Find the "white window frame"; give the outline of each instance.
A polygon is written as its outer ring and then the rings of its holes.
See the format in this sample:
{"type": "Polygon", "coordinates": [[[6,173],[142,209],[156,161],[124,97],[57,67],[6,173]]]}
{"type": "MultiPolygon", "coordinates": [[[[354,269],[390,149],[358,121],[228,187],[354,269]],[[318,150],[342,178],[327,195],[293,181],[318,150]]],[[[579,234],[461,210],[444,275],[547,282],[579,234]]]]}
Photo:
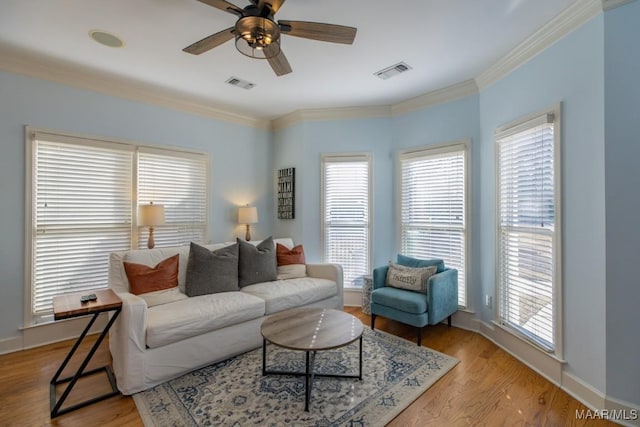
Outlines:
{"type": "MultiPolygon", "coordinates": [[[[325,164],[331,162],[367,162],[368,172],[368,218],[367,231],[368,235],[367,250],[367,256],[365,270],[365,276],[371,273],[372,263],[373,220],[374,222],[373,211],[373,157],[371,153],[365,152],[359,152],[357,153],[321,154],[321,222],[321,240],[322,254],[324,262],[328,262],[327,255],[327,244],[325,236],[327,227],[324,216],[325,210],[325,164]]],[[[345,281],[345,290],[349,289],[353,290],[362,289],[358,287],[349,286],[345,281]]]]}
{"type": "Polygon", "coordinates": [[[495,163],[496,167],[495,184],[496,203],[495,207],[496,235],[496,252],[495,256],[496,268],[496,284],[495,295],[496,307],[494,323],[502,329],[539,350],[553,356],[558,360],[562,360],[563,352],[562,270],[562,159],[561,155],[562,149],[561,104],[557,104],[520,118],[514,121],[499,127],[495,131],[495,163]],[[499,143],[500,139],[519,133],[542,123],[545,120],[551,120],[554,125],[553,158],[554,188],[554,219],[553,244],[552,301],[553,310],[552,331],[554,339],[553,348],[548,348],[533,338],[504,323],[501,318],[502,306],[502,291],[500,258],[501,248],[501,225],[500,214],[501,202],[500,179],[500,152],[499,143]]]}
{"type": "Polygon", "coordinates": [[[208,241],[209,233],[210,197],[209,193],[210,179],[210,157],[208,153],[181,148],[149,145],[118,139],[66,132],[30,126],[25,126],[25,247],[24,326],[26,328],[37,325],[45,324],[53,321],[53,314],[33,315],[32,310],[32,301],[35,283],[34,276],[35,238],[36,240],[35,217],[36,212],[34,208],[36,193],[35,185],[36,181],[35,176],[36,135],[50,135],[57,141],[68,140],[72,144],[113,148],[119,150],[133,152],[131,184],[132,188],[131,201],[131,249],[137,249],[140,231],[137,222],[137,211],[138,207],[137,192],[137,150],[154,151],[185,156],[204,156],[206,160],[206,217],[204,227],[204,238],[208,241]]]}
{"type": "Polygon", "coordinates": [[[461,309],[471,310],[469,294],[470,264],[469,260],[471,244],[470,239],[471,234],[470,189],[470,151],[471,141],[467,139],[413,148],[399,151],[397,156],[396,179],[396,193],[397,243],[396,247],[401,251],[403,238],[402,209],[403,188],[402,177],[402,161],[411,158],[427,157],[456,152],[463,151],[464,155],[464,200],[464,220],[463,233],[465,241],[464,256],[464,274],[465,280],[461,287],[459,282],[459,293],[461,289],[464,293],[465,306],[460,306],[461,309]]]}

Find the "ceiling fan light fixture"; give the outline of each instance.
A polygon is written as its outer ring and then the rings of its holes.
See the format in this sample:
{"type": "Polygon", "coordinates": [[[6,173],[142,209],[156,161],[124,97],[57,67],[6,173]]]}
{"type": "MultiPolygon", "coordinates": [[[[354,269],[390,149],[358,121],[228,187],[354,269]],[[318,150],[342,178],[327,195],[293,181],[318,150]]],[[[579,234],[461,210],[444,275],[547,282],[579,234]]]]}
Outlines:
{"type": "Polygon", "coordinates": [[[280,30],[277,24],[270,19],[257,16],[247,16],[238,20],[235,26],[235,42],[237,50],[248,57],[259,59],[267,59],[277,56],[280,52],[280,30]]]}

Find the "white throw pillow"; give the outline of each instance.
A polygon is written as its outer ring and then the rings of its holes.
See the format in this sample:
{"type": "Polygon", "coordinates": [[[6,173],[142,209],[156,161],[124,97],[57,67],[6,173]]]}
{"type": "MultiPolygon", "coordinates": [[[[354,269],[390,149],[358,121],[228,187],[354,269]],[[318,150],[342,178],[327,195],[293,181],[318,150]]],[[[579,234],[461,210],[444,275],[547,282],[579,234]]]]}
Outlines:
{"type": "Polygon", "coordinates": [[[386,285],[393,287],[403,289],[415,292],[423,293],[427,293],[427,283],[430,277],[435,274],[437,267],[433,266],[418,268],[407,267],[392,263],[390,263],[386,279],[386,285]]]}

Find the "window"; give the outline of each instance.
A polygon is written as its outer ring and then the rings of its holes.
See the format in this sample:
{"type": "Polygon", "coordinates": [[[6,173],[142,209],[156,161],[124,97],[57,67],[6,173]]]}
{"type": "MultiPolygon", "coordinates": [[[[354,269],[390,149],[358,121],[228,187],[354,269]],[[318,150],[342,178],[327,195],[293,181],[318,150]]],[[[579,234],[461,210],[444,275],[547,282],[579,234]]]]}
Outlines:
{"type": "Polygon", "coordinates": [[[459,142],[433,147],[402,151],[399,155],[400,193],[399,209],[400,227],[400,250],[402,254],[425,259],[438,258],[444,260],[446,266],[458,270],[458,304],[462,307],[467,306],[467,268],[466,264],[467,240],[467,164],[468,142],[459,142]]]}
{"type": "Polygon", "coordinates": [[[501,324],[549,352],[557,351],[556,328],[559,324],[558,301],[560,282],[560,231],[559,202],[560,177],[558,111],[545,113],[498,130],[496,134],[498,159],[498,237],[499,315],[501,324]]]}
{"type": "Polygon", "coordinates": [[[26,291],[29,304],[25,319],[26,325],[50,320],[52,311],[51,301],[54,295],[72,292],[80,292],[107,287],[109,252],[146,246],[147,227],[137,227],[136,211],[138,205],[152,202],[165,205],[165,225],[156,226],[156,245],[163,246],[185,244],[192,241],[204,242],[207,232],[207,186],[208,160],[205,154],[150,148],[132,144],[50,133],[27,128],[29,153],[27,157],[28,183],[27,208],[31,217],[31,227],[27,229],[27,268],[30,285],[26,291]]]}
{"type": "Polygon", "coordinates": [[[345,287],[357,288],[362,287],[363,276],[370,274],[371,196],[371,180],[370,176],[371,158],[367,153],[356,155],[323,155],[322,160],[322,181],[323,249],[325,262],[342,264],[344,275],[344,281],[345,287]]]}
{"type": "MultiPolygon", "coordinates": [[[[207,202],[208,164],[207,155],[179,152],[169,152],[165,150],[140,147],[138,151],[138,205],[153,203],[165,205],[165,225],[154,228],[154,239],[157,246],[176,246],[191,242],[200,242],[204,240],[207,224],[207,202]]],[[[144,230],[138,237],[138,247],[146,247],[148,233],[144,230]]]]}

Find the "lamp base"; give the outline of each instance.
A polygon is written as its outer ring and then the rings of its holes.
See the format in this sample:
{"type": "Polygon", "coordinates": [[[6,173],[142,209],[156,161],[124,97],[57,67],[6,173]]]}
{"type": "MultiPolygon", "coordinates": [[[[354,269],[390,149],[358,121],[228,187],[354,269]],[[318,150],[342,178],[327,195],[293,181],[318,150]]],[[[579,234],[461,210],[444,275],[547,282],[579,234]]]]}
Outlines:
{"type": "Polygon", "coordinates": [[[248,224],[246,224],[246,230],[245,239],[246,241],[250,241],[251,239],[250,229],[250,225],[248,224]]]}
{"type": "Polygon", "coordinates": [[[155,245],[154,236],[154,230],[153,226],[150,226],[149,229],[149,234],[148,241],[147,245],[148,249],[153,249],[155,245]]]}

